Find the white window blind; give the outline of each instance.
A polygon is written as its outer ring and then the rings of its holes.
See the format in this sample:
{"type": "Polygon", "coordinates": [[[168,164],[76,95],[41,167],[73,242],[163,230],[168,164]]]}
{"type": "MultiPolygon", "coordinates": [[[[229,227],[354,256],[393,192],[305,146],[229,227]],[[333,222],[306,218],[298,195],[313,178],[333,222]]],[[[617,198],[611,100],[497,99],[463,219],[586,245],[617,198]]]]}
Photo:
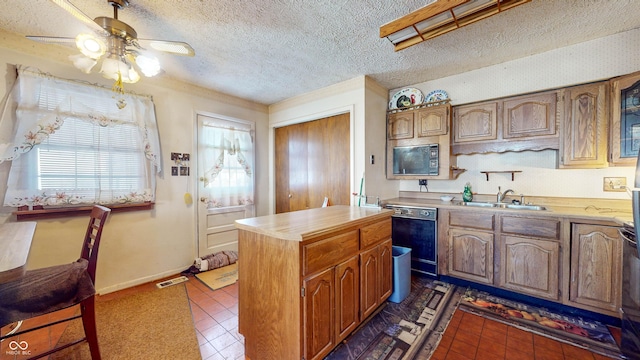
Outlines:
{"type": "Polygon", "coordinates": [[[98,203],[105,204],[154,201],[155,193],[155,174],[159,169],[159,147],[153,104],[150,98],[124,94],[127,105],[122,109],[118,108],[112,92],[96,86],[62,80],[31,73],[21,72],[0,121],[0,129],[7,128],[5,122],[12,121],[16,130],[13,139],[0,139],[0,161],[8,160],[12,162],[4,204],[8,206],[40,205],[47,206],[63,206],[98,203]]]}

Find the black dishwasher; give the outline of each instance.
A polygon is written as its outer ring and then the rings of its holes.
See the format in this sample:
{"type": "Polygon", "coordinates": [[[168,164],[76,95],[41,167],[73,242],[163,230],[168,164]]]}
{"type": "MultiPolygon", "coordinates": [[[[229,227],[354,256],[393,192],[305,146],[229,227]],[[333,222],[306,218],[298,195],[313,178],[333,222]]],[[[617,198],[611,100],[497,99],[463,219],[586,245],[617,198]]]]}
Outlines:
{"type": "Polygon", "coordinates": [[[387,205],[387,208],[394,210],[392,217],[392,239],[393,245],[409,248],[411,249],[411,266],[412,272],[433,277],[437,277],[437,208],[415,207],[396,205],[387,205]]]}

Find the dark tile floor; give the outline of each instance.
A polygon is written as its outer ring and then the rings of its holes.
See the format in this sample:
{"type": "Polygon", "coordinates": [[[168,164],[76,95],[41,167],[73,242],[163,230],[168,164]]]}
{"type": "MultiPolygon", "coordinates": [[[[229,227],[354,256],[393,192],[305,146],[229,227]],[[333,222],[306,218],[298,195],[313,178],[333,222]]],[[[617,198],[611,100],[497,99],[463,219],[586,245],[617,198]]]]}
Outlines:
{"type": "MultiPolygon", "coordinates": [[[[534,360],[577,359],[601,360],[606,358],[600,355],[528,332],[491,320],[457,310],[443,337],[441,342],[431,358],[435,360],[480,359],[530,359],[534,360]]],[[[238,322],[238,289],[237,284],[213,291],[192,276],[186,284],[192,310],[194,326],[197,336],[203,360],[244,359],[244,338],[237,332],[238,322]]],[[[33,354],[45,351],[56,343],[64,330],[65,325],[61,324],[49,329],[39,330],[39,340],[29,344],[33,354]]],[[[98,302],[133,293],[155,289],[155,282],[98,297],[98,302]]],[[[19,359],[25,356],[7,356],[7,340],[0,345],[0,359],[19,359]]],[[[44,320],[36,318],[26,322],[25,327],[31,326],[44,320]]],[[[2,335],[8,330],[4,327],[2,335]]]]}

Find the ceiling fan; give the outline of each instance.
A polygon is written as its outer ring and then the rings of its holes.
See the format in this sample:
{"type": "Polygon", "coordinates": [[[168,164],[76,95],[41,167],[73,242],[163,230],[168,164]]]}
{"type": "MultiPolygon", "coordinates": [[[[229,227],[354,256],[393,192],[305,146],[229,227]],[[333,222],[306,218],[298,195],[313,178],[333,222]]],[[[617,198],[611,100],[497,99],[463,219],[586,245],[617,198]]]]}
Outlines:
{"type": "Polygon", "coordinates": [[[70,0],[50,0],[87,25],[94,32],[80,34],[74,38],[70,37],[25,36],[29,39],[46,43],[75,44],[82,54],[73,55],[69,57],[73,62],[75,66],[87,74],[102,59],[100,72],[104,77],[116,80],[113,89],[123,93],[122,83],[136,83],[140,78],[136,67],[147,77],[156,76],[161,70],[159,60],[153,55],[153,51],[185,56],[194,56],[195,52],[191,46],[184,42],[138,38],[136,31],[132,27],[118,19],[118,11],[129,5],[129,0],[107,0],[107,3],[113,7],[113,17],[98,17],[92,19],[75,6],[70,0]]]}

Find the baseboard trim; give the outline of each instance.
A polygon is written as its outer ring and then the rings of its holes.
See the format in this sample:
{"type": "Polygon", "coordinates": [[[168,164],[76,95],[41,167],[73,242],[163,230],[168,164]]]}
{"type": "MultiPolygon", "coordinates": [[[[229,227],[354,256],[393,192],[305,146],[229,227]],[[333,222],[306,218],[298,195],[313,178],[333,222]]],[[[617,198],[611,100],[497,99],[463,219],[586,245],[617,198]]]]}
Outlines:
{"type": "Polygon", "coordinates": [[[166,271],[161,273],[148,276],[136,279],[122,283],[98,289],[96,289],[96,292],[101,295],[104,295],[121,290],[151,282],[171,276],[178,275],[182,272],[188,268],[181,267],[176,269],[166,271]]]}

